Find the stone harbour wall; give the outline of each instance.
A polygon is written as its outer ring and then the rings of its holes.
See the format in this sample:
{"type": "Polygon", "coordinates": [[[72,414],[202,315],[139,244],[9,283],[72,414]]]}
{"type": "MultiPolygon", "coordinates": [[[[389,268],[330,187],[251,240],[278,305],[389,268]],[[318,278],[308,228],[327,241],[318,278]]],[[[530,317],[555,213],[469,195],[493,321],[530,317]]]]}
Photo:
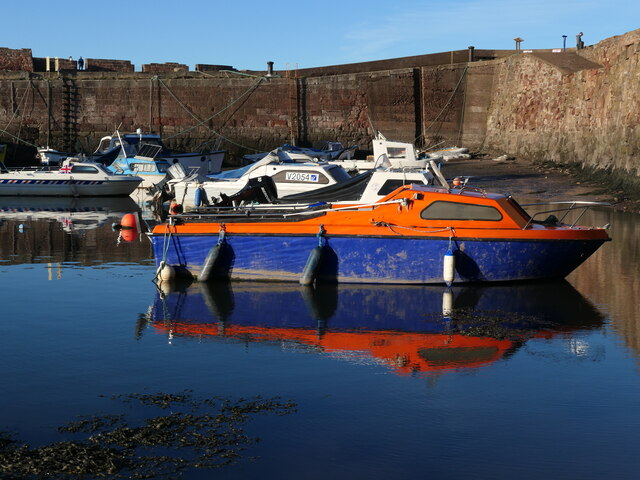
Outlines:
{"type": "Polygon", "coordinates": [[[623,35],[611,38],[579,51],[578,56],[591,63],[569,68],[552,59],[527,54],[515,55],[494,62],[497,66],[484,146],[529,159],[567,164],[573,163],[588,167],[621,171],[640,176],[640,29],[623,35]]]}
{"type": "Polygon", "coordinates": [[[26,140],[32,145],[48,145],[58,149],[91,152],[101,137],[119,131],[151,130],[161,134],[172,149],[193,150],[218,147],[228,151],[228,158],[273,148],[285,142],[311,146],[327,139],[369,150],[372,138],[378,130],[390,139],[413,142],[422,147],[464,146],[476,151],[499,152],[528,159],[586,166],[639,176],[640,160],[640,29],[579,50],[555,51],[464,51],[296,71],[254,72],[234,72],[224,66],[194,72],[177,63],[149,64],[145,72],[136,72],[129,61],[87,59],[88,71],[35,72],[24,64],[31,50],[0,49],[0,122],[0,141],[26,140]]]}

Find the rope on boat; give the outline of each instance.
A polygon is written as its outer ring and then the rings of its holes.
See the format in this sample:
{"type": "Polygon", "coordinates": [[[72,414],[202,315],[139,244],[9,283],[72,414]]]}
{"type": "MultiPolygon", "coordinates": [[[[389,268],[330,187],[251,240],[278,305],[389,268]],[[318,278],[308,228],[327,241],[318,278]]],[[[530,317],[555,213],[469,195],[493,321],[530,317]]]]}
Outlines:
{"type": "Polygon", "coordinates": [[[454,235],[453,227],[447,227],[440,229],[428,231],[423,230],[418,227],[408,227],[390,223],[386,222],[379,221],[377,222],[372,222],[374,226],[387,227],[391,231],[397,235],[403,235],[400,233],[395,231],[394,228],[407,230],[412,231],[419,233],[439,233],[447,231],[450,231],[450,235],[449,239],[450,244],[454,235]]]}
{"type": "Polygon", "coordinates": [[[172,224],[172,219],[170,218],[164,233],[163,238],[162,258],[157,269],[152,281],[155,282],[159,277],[161,272],[166,265],[166,260],[171,239],[173,232],[171,228],[172,224]]]}

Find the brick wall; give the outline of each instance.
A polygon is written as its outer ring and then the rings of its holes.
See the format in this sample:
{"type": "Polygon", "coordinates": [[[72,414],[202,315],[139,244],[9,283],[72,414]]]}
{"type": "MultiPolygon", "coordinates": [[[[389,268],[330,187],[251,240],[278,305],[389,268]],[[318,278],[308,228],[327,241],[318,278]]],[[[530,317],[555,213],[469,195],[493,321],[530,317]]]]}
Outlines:
{"type": "Polygon", "coordinates": [[[100,59],[89,58],[85,59],[85,63],[84,67],[86,71],[99,72],[134,72],[134,65],[128,60],[122,60],[100,59]]]}
{"type": "Polygon", "coordinates": [[[190,68],[186,65],[173,62],[166,62],[164,63],[160,63],[142,64],[142,72],[149,73],[159,73],[182,72],[188,72],[190,68]]]}
{"type": "Polygon", "coordinates": [[[33,62],[31,49],[12,49],[0,47],[0,70],[33,72],[33,62]]]}

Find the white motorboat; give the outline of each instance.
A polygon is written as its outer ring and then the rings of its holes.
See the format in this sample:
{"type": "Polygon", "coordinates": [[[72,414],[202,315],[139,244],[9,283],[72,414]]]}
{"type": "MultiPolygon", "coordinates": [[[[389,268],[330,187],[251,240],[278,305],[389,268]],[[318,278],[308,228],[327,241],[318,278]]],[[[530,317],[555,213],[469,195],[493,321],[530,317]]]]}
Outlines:
{"type": "Polygon", "coordinates": [[[435,162],[431,161],[424,170],[414,169],[396,169],[390,168],[386,169],[380,168],[373,170],[367,170],[355,177],[350,181],[335,185],[321,188],[304,193],[281,197],[278,203],[305,203],[328,202],[338,203],[343,202],[351,203],[355,202],[367,204],[376,202],[401,186],[408,185],[437,185],[449,188],[447,181],[442,177],[435,162]]]}
{"type": "Polygon", "coordinates": [[[250,180],[262,177],[270,177],[274,184],[278,197],[311,191],[315,189],[348,181],[352,178],[341,166],[325,162],[310,162],[282,161],[278,156],[277,152],[273,151],[261,160],[238,169],[226,171],[220,174],[207,176],[197,175],[187,176],[181,179],[169,180],[167,184],[174,194],[177,202],[186,207],[200,206],[201,201],[212,203],[223,195],[228,196],[236,194],[248,186],[250,180]]]}
{"type": "Polygon", "coordinates": [[[101,156],[109,160],[101,163],[110,163],[115,159],[139,157],[161,161],[166,161],[169,165],[179,163],[187,171],[197,168],[201,174],[220,173],[225,154],[225,150],[215,150],[199,152],[181,153],[172,152],[163,142],[160,135],[151,133],[143,133],[139,128],[136,133],[128,134],[121,134],[117,132],[113,135],[103,137],[93,155],[98,162],[101,156]],[[112,152],[118,152],[114,156],[112,152]]]}
{"type": "MultiPolygon", "coordinates": [[[[308,161],[311,159],[318,161],[330,161],[337,160],[352,159],[356,150],[357,146],[345,147],[339,142],[332,142],[328,141],[323,143],[322,148],[305,148],[286,144],[274,150],[283,161],[308,161]]],[[[261,153],[244,155],[243,158],[244,163],[252,163],[262,159],[270,152],[263,152],[261,153]]]]}
{"type": "Polygon", "coordinates": [[[439,161],[443,159],[440,155],[422,154],[417,151],[413,143],[387,140],[382,133],[378,132],[372,141],[373,155],[369,156],[365,159],[338,159],[331,162],[339,165],[348,170],[353,170],[362,171],[375,169],[381,167],[399,169],[417,169],[422,170],[427,169],[430,161],[439,161]]]}
{"type": "Polygon", "coordinates": [[[142,181],[141,177],[129,175],[116,175],[106,169],[102,164],[94,162],[70,162],[66,160],[61,168],[56,170],[34,169],[7,169],[4,164],[0,164],[0,196],[127,196],[131,194],[142,181]]]}
{"type": "Polygon", "coordinates": [[[41,165],[46,166],[57,166],[62,164],[65,159],[75,154],[59,151],[51,148],[47,146],[48,147],[41,147],[37,149],[36,158],[39,159],[41,165]]]}
{"type": "MultiPolygon", "coordinates": [[[[270,153],[275,152],[282,161],[310,162],[315,161],[325,161],[338,165],[351,172],[359,172],[375,169],[379,167],[401,169],[418,169],[423,170],[427,168],[430,160],[442,161],[443,157],[439,154],[430,154],[418,152],[413,143],[387,140],[383,134],[378,132],[372,141],[373,154],[365,158],[354,158],[355,147],[344,148],[339,142],[328,142],[331,148],[323,149],[316,149],[296,147],[285,145],[276,149],[270,153]]],[[[246,161],[256,161],[265,157],[266,153],[246,155],[242,158],[246,161]]]]}

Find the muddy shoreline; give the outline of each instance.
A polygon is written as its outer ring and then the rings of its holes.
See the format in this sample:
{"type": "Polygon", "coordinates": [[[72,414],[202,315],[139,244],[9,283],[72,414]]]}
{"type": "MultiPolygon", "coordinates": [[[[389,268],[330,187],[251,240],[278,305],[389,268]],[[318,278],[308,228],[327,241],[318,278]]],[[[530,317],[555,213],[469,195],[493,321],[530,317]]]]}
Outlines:
{"type": "Polygon", "coordinates": [[[442,165],[442,171],[445,177],[466,176],[470,177],[468,185],[485,189],[492,192],[510,194],[520,202],[541,201],[539,202],[576,200],[609,202],[617,210],[640,213],[640,196],[635,192],[626,191],[619,185],[613,184],[606,179],[601,182],[594,179],[594,175],[571,167],[534,163],[523,159],[512,157],[507,158],[484,154],[477,154],[470,159],[450,160],[442,165]]]}

